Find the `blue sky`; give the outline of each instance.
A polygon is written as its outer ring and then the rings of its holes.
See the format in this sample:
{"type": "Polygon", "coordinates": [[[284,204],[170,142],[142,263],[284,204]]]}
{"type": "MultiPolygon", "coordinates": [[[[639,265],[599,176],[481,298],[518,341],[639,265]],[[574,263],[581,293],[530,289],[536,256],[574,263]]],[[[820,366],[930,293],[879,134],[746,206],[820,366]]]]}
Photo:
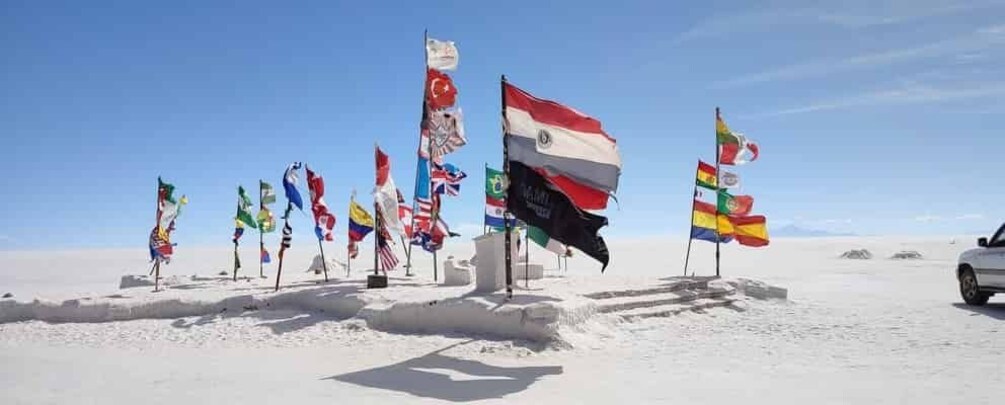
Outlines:
{"type": "MultiPolygon", "coordinates": [[[[393,177],[411,195],[423,70],[422,31],[459,44],[460,68],[453,75],[465,113],[469,145],[447,159],[471,174],[461,196],[445,202],[445,216],[454,228],[470,236],[481,229],[483,165],[501,162],[498,75],[541,97],[555,99],[597,117],[618,140],[624,163],[618,206],[608,209],[611,225],[602,232],[613,237],[686,233],[696,158],[713,159],[713,109],[720,106],[730,127],[761,143],[761,160],[739,168],[745,193],[756,197],[755,210],[768,216],[770,227],[794,223],[805,227],[866,234],[948,234],[993,228],[1003,220],[1005,141],[1001,132],[1005,90],[1000,68],[1005,59],[1005,7],[1002,1],[902,1],[883,2],[729,1],[688,2],[402,2],[111,2],[5,1],[0,12],[0,49],[4,50],[0,88],[1,249],[144,246],[155,215],[155,181],[159,174],[191,198],[173,239],[182,246],[229,245],[237,184],[252,188],[259,177],[278,184],[287,163],[305,161],[327,179],[329,204],[339,217],[337,245],[345,243],[346,204],[352,188],[365,195],[373,183],[372,145],[377,141],[392,155],[393,177]]],[[[313,241],[312,221],[308,214],[294,218],[295,242],[313,241]]]]}

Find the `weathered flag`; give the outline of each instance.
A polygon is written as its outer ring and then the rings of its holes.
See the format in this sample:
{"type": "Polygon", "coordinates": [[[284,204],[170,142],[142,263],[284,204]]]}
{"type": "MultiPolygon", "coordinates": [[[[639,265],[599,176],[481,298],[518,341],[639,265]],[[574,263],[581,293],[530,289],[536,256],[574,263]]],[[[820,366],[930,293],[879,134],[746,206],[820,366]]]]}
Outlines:
{"type": "Polygon", "coordinates": [[[718,187],[718,183],[716,169],[714,166],[701,161],[699,161],[698,164],[696,185],[711,189],[715,189],[718,187]]]}
{"type": "Polygon", "coordinates": [[[581,209],[602,209],[606,207],[608,194],[616,192],[622,164],[616,141],[603,130],[600,121],[553,101],[541,99],[505,82],[503,94],[505,107],[504,126],[508,148],[509,159],[536,169],[558,187],[581,209]]]}
{"type": "Polygon", "coordinates": [[[720,152],[719,160],[722,165],[741,165],[756,160],[759,155],[759,148],[757,144],[743,135],[737,132],[731,131],[717,111],[716,122],[716,134],[720,152]]]}
{"type": "Polygon", "coordinates": [[[303,208],[303,203],[302,198],[296,187],[298,180],[297,171],[301,168],[302,164],[299,162],[294,162],[289,165],[284,174],[283,183],[286,197],[291,204],[295,206],[301,211],[303,208]]]}
{"type": "Polygon", "coordinates": [[[718,191],[717,206],[718,212],[724,214],[731,216],[743,216],[747,215],[751,212],[754,201],[753,196],[743,195],[732,195],[723,190],[718,191]]]}
{"type": "Polygon", "coordinates": [[[383,224],[388,230],[396,234],[405,235],[405,231],[398,215],[398,208],[397,189],[390,173],[390,161],[387,155],[378,147],[375,148],[376,178],[374,196],[378,204],[383,224]]]}
{"type": "Polygon", "coordinates": [[[464,133],[462,109],[458,108],[454,110],[443,110],[427,112],[421,133],[419,152],[420,156],[438,158],[455,151],[466,144],[467,140],[464,133]]]}
{"type": "Polygon", "coordinates": [[[607,218],[581,210],[563,193],[554,189],[549,181],[531,168],[520,162],[509,161],[509,184],[506,200],[508,211],[528,225],[537,227],[558,241],[577,248],[603,264],[602,272],[609,262],[609,252],[603,239],[598,234],[599,229],[607,224],[607,218]]]}
{"type": "Polygon", "coordinates": [[[434,69],[427,69],[427,75],[425,95],[425,102],[429,109],[434,111],[451,107],[455,104],[457,91],[450,77],[444,73],[434,69]]]}
{"type": "Polygon", "coordinates": [[[271,184],[264,181],[260,180],[260,201],[262,205],[272,204],[276,202],[276,195],[274,189],[271,184]]]}
{"type": "Polygon", "coordinates": [[[157,225],[152,229],[149,241],[149,247],[151,262],[159,258],[166,263],[170,261],[170,258],[173,253],[173,246],[167,237],[163,236],[161,232],[159,232],[159,227],[157,225]]]}
{"type": "MultiPolygon", "coordinates": [[[[257,228],[257,222],[252,215],[250,210],[252,205],[252,201],[243,188],[243,186],[239,186],[238,191],[239,197],[235,219],[239,224],[242,224],[252,228],[257,228]]],[[[240,236],[236,236],[235,241],[236,239],[240,236]]],[[[242,233],[243,231],[243,225],[242,227],[242,233]]]]}
{"type": "Polygon", "coordinates": [[[333,230],[336,224],[336,219],[335,215],[329,212],[327,205],[323,199],[325,191],[323,178],[308,167],[306,167],[307,180],[312,207],[312,212],[316,223],[315,232],[319,240],[334,241],[333,230]]]}
{"type": "Polygon", "coordinates": [[[459,53],[453,41],[442,41],[427,37],[426,44],[427,67],[439,70],[456,70],[459,59],[459,53]]]}
{"type": "Polygon", "coordinates": [[[720,169],[719,174],[719,184],[721,188],[729,189],[734,188],[740,188],[740,179],[739,175],[734,172],[724,169],[720,169]]]}
{"type": "Polygon", "coordinates": [[[269,233],[275,231],[276,225],[274,215],[266,206],[262,206],[257,216],[257,220],[259,229],[264,233],[269,233]]]}

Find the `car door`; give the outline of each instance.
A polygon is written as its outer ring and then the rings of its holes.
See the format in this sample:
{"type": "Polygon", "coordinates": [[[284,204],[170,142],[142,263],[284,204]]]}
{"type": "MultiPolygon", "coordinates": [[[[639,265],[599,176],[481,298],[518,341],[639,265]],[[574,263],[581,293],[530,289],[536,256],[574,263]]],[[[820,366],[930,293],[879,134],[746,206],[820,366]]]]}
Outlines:
{"type": "Polygon", "coordinates": [[[983,286],[990,286],[1000,288],[1005,288],[1005,224],[1003,224],[988,242],[988,247],[981,252],[978,262],[979,269],[977,269],[979,283],[983,286]]]}

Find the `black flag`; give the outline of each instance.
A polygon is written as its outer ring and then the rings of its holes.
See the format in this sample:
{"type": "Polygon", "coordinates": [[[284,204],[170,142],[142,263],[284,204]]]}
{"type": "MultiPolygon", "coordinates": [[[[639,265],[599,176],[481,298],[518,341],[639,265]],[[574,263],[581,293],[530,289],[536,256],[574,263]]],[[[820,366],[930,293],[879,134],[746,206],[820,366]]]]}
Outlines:
{"type": "Polygon", "coordinates": [[[607,218],[580,210],[565,194],[557,190],[541,175],[531,168],[519,162],[509,161],[509,176],[510,182],[507,193],[507,208],[516,218],[542,230],[555,240],[577,248],[603,264],[602,272],[609,262],[609,253],[603,238],[597,234],[600,228],[607,225],[607,218]]]}

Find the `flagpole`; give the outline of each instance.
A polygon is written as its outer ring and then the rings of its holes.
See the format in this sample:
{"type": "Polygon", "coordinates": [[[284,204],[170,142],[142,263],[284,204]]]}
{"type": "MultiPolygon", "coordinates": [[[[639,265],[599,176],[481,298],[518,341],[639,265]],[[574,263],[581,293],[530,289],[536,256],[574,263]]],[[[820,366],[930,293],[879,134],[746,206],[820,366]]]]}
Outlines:
{"type": "MultiPolygon", "coordinates": [[[[715,259],[716,277],[720,277],[720,243],[721,237],[718,218],[718,209],[716,209],[715,219],[716,227],[716,246],[715,259]]],[[[715,188],[715,196],[718,200],[719,186],[720,155],[718,137],[716,131],[715,142],[716,181],[715,188]]],[[[715,125],[717,125],[719,119],[720,113],[719,107],[715,107],[715,125]]],[[[692,210],[692,216],[693,214],[693,208],[692,210]]]]}
{"type": "MultiPolygon", "coordinates": [[[[425,96],[426,88],[426,80],[425,78],[428,74],[428,50],[426,45],[428,41],[428,30],[424,28],[423,39],[424,61],[425,70],[424,68],[423,88],[422,99],[423,97],[422,110],[422,118],[420,122],[420,127],[419,146],[421,149],[422,132],[422,128],[425,124],[426,110],[425,96]]],[[[419,173],[417,168],[414,183],[412,212],[411,224],[413,235],[415,231],[415,214],[417,211],[417,198],[416,194],[419,178],[419,173]]],[[[406,276],[411,275],[411,261],[412,243],[407,244],[406,259],[406,276]]],[[[419,156],[417,156],[417,167],[418,165],[419,156]]]]}
{"type": "MultiPolygon", "coordinates": [[[[288,218],[292,210],[292,201],[288,201],[288,205],[284,214],[284,230],[283,241],[280,248],[279,255],[279,262],[277,270],[277,275],[275,287],[275,291],[278,291],[280,285],[281,273],[284,260],[284,248],[286,236],[285,231],[288,225],[289,218],[288,218]]],[[[289,236],[292,238],[292,235],[289,236]]]]}
{"type": "MultiPolygon", "coordinates": [[[[160,200],[160,185],[161,181],[159,176],[158,178],[158,182],[156,204],[156,208],[155,229],[159,237],[160,231],[161,202],[160,200]]],[[[157,292],[159,289],[159,284],[160,256],[160,252],[155,250],[155,262],[153,271],[155,274],[155,287],[154,292],[157,292]]],[[[169,238],[167,243],[171,244],[170,243],[169,238]]]]}
{"type": "MultiPolygon", "coordinates": [[[[687,250],[685,260],[684,272],[683,276],[687,276],[687,272],[693,237],[690,230],[694,227],[694,222],[695,200],[697,196],[697,181],[695,182],[694,191],[692,197],[691,219],[689,223],[688,239],[687,250]]],[[[717,216],[716,218],[716,223],[718,223],[717,216]]],[[[700,159],[699,164],[700,166],[700,159]]]]}
{"type": "MultiPolygon", "coordinates": [[[[233,281],[237,281],[237,272],[239,267],[238,248],[239,241],[236,226],[235,231],[233,242],[234,246],[234,262],[233,277],[233,281]]],[[[238,202],[237,214],[240,214],[240,202],[238,202]]],[[[243,227],[242,232],[243,234],[243,227]]]]}
{"type": "Polygon", "coordinates": [[[525,288],[529,289],[529,231],[525,233],[525,239],[524,243],[525,255],[525,288]]]}
{"type": "Polygon", "coordinates": [[[380,214],[378,205],[375,195],[374,208],[375,225],[374,234],[375,238],[374,249],[374,275],[379,277],[379,268],[378,264],[379,248],[380,242],[382,238],[381,233],[381,214],[380,214]]]}
{"type": "MultiPolygon", "coordinates": [[[[503,210],[504,229],[505,235],[504,240],[505,274],[507,299],[511,299],[513,295],[512,284],[512,268],[511,245],[511,234],[512,228],[509,222],[509,214],[508,206],[503,210]]],[[[503,156],[504,186],[508,196],[508,192],[510,184],[509,179],[509,161],[508,144],[506,137],[505,128],[503,128],[503,156]]],[[[506,118],[506,104],[505,89],[506,79],[505,75],[501,75],[500,87],[501,93],[501,112],[504,126],[506,118]]]]}
{"type": "MultiPolygon", "coordinates": [[[[264,251],[264,233],[262,224],[259,224],[258,228],[260,236],[260,250],[259,254],[260,270],[260,278],[265,278],[264,273],[264,264],[262,254],[264,251]]],[[[264,207],[262,196],[263,191],[263,187],[262,185],[263,181],[264,180],[260,179],[260,193],[259,191],[260,213],[264,207]]]]}
{"type": "Polygon", "coordinates": [[[327,268],[327,264],[324,255],[322,241],[320,237],[318,240],[318,244],[323,267],[324,279],[326,283],[329,281],[328,276],[327,268]]]}

